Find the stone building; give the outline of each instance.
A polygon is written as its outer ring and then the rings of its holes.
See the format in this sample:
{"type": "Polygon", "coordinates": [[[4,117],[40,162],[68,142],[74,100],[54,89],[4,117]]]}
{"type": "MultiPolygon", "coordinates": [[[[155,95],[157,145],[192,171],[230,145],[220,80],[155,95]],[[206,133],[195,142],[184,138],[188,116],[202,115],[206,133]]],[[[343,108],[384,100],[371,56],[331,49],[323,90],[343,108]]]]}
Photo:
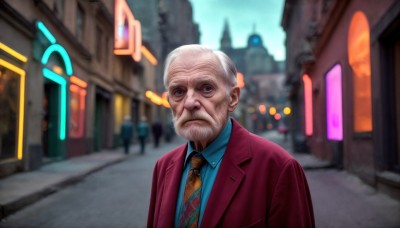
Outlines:
{"type": "Polygon", "coordinates": [[[400,2],[393,0],[371,1],[353,0],[349,1],[329,0],[286,0],[282,20],[282,26],[286,32],[287,38],[286,83],[289,89],[289,97],[293,111],[292,126],[294,147],[300,152],[308,150],[317,157],[329,161],[340,169],[344,169],[359,176],[363,181],[400,200],[400,146],[398,138],[399,134],[400,110],[398,81],[400,60],[399,48],[400,40],[398,35],[400,18],[400,2]]]}
{"type": "MultiPolygon", "coordinates": [[[[159,1],[93,0],[0,0],[0,50],[0,176],[6,176],[18,171],[26,171],[36,169],[44,164],[120,146],[119,132],[124,116],[130,115],[134,124],[143,114],[151,121],[158,117],[158,113],[169,111],[162,105],[168,106],[157,87],[162,70],[163,50],[162,35],[159,22],[160,12],[159,1]],[[137,2],[138,12],[132,10],[137,2]],[[149,14],[140,14],[142,8],[149,14]]],[[[181,42],[198,42],[197,26],[191,18],[191,7],[186,0],[173,7],[185,6],[187,10],[173,11],[179,15],[170,15],[172,9],[166,14],[177,18],[181,13],[185,19],[186,27],[181,29],[191,35],[192,38],[181,42]]],[[[168,29],[181,25],[173,24],[168,29]]]]}
{"type": "Polygon", "coordinates": [[[283,84],[284,76],[284,62],[275,60],[263,43],[261,36],[254,31],[248,38],[247,46],[240,48],[234,48],[232,45],[229,23],[226,19],[224,26],[220,43],[220,50],[227,54],[234,62],[238,71],[244,75],[245,87],[242,89],[241,102],[238,110],[235,114],[238,119],[251,130],[255,131],[260,130],[265,130],[268,128],[277,127],[278,123],[267,111],[259,111],[260,105],[265,107],[267,110],[272,107],[278,109],[278,112],[282,112],[287,103],[285,97],[283,84]]]}

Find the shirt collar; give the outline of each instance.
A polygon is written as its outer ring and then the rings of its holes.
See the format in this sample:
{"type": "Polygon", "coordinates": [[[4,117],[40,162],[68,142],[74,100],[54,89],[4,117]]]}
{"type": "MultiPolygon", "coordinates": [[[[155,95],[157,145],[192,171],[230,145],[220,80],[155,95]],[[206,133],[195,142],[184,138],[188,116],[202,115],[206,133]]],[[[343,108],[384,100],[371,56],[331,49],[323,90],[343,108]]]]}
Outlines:
{"type": "MultiPolygon", "coordinates": [[[[230,136],[232,129],[232,124],[231,119],[228,119],[227,123],[223,130],[222,131],[215,140],[204,149],[201,153],[202,155],[208,163],[208,164],[214,168],[222,158],[225,152],[226,147],[229,141],[230,136]]],[[[193,143],[192,141],[188,142],[188,148],[186,153],[185,164],[186,165],[188,159],[192,153],[196,153],[193,143]]]]}

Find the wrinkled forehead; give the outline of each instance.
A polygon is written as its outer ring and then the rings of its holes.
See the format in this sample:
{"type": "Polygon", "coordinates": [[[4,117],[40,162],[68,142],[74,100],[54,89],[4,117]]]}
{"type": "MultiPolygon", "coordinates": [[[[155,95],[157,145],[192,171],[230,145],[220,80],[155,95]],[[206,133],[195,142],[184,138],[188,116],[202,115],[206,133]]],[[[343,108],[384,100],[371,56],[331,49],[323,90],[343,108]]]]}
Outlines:
{"type": "Polygon", "coordinates": [[[196,72],[211,75],[209,76],[223,77],[223,69],[217,57],[213,53],[205,52],[197,53],[189,52],[185,52],[177,56],[171,63],[168,72],[168,81],[172,77],[178,74],[196,72]]]}

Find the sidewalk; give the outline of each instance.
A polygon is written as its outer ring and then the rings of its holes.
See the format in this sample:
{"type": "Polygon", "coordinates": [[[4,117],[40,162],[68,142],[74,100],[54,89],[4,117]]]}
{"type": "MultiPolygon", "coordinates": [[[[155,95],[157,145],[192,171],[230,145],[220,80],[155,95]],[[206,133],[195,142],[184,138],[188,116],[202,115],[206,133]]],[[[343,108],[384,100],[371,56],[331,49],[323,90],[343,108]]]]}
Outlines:
{"type": "Polygon", "coordinates": [[[129,155],[124,155],[122,147],[111,150],[106,150],[88,155],[78,157],[65,160],[65,161],[56,162],[43,166],[39,169],[34,171],[18,173],[0,180],[0,220],[30,204],[31,204],[48,195],[56,192],[66,186],[78,182],[88,175],[110,165],[120,162],[133,155],[139,150],[139,145],[136,144],[131,146],[129,155]]]}
{"type": "Polygon", "coordinates": [[[332,164],[328,161],[324,161],[319,159],[312,155],[307,153],[295,153],[293,150],[291,142],[290,144],[290,139],[287,139],[287,141],[284,141],[283,136],[276,131],[267,131],[259,134],[260,136],[278,144],[288,151],[296,160],[300,163],[304,170],[332,168],[332,164]]]}

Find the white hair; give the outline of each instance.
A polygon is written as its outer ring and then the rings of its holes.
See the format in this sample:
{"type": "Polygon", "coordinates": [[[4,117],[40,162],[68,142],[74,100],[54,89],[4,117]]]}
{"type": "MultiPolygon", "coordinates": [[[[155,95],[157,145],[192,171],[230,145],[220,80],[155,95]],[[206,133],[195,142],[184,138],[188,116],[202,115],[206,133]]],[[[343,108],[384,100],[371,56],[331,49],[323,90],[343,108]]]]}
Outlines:
{"type": "Polygon", "coordinates": [[[204,46],[196,44],[192,44],[188,45],[184,45],[177,48],[170,53],[168,55],[165,61],[165,65],[163,77],[164,84],[167,89],[168,83],[168,73],[170,66],[175,59],[182,54],[190,52],[196,56],[203,53],[208,53],[212,54],[217,58],[222,69],[226,80],[227,86],[233,87],[237,84],[236,77],[237,71],[235,66],[233,62],[226,54],[221,51],[215,51],[204,46]]]}

